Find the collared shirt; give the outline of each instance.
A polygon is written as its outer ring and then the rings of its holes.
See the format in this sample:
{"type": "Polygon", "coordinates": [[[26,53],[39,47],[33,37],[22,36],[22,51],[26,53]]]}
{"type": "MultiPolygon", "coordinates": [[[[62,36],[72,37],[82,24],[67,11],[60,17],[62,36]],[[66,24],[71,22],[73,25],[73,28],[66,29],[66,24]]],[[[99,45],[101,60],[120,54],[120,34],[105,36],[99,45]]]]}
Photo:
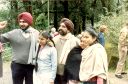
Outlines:
{"type": "Polygon", "coordinates": [[[38,75],[42,75],[43,77],[43,74],[50,74],[49,77],[51,80],[54,80],[56,75],[57,65],[57,52],[55,48],[56,47],[51,47],[47,45],[43,48],[41,50],[40,48],[39,54],[37,55],[39,55],[37,60],[38,66],[37,76],[38,75]]]}

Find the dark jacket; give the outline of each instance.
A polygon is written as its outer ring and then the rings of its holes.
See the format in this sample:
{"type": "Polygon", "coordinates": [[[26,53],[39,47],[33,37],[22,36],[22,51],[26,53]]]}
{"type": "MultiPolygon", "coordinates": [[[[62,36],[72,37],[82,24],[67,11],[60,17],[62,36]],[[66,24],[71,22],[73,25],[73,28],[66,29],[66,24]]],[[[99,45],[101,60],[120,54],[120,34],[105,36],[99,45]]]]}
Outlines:
{"type": "Polygon", "coordinates": [[[81,60],[82,57],[81,56],[82,49],[79,45],[78,47],[74,47],[70,52],[68,55],[68,56],[65,66],[64,75],[66,79],[67,77],[67,80],[78,80],[79,82],[79,72],[81,60]]]}
{"type": "Polygon", "coordinates": [[[99,42],[104,48],[105,44],[105,40],[104,35],[101,31],[98,35],[99,42]]]}

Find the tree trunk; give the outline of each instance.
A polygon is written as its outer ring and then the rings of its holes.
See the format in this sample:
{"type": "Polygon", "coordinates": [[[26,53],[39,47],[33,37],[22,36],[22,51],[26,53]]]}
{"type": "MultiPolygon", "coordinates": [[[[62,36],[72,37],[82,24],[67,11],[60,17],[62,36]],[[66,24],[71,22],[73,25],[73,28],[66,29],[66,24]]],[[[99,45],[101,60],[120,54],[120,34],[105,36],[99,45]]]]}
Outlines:
{"type": "Polygon", "coordinates": [[[93,13],[90,19],[91,21],[91,27],[94,28],[94,13],[93,13]]]}
{"type": "Polygon", "coordinates": [[[107,2],[106,4],[107,0],[101,0],[102,6],[103,7],[107,7],[107,2]]]}
{"type": "Polygon", "coordinates": [[[23,0],[23,4],[25,9],[26,9],[26,11],[32,14],[32,11],[31,0],[23,0]]]}
{"type": "MultiPolygon", "coordinates": [[[[9,26],[10,26],[10,25],[14,27],[12,28],[16,28],[17,19],[16,16],[17,18],[18,9],[18,5],[16,0],[11,0],[11,4],[10,2],[11,6],[10,15],[9,26]]],[[[9,27],[9,28],[10,28],[10,27],[9,27]]]]}
{"type": "MultiPolygon", "coordinates": [[[[82,31],[85,30],[86,30],[86,24],[85,26],[86,22],[86,15],[82,16],[82,23],[83,21],[82,26],[82,31]]],[[[80,30],[80,32],[81,32],[81,31],[80,30]]]]}
{"type": "Polygon", "coordinates": [[[54,26],[57,30],[57,3],[58,2],[54,1],[54,26]]]}
{"type": "Polygon", "coordinates": [[[91,27],[94,28],[94,14],[96,5],[96,1],[98,0],[94,0],[92,4],[92,10],[93,10],[91,18],[90,17],[91,23],[91,27]]]}
{"type": "Polygon", "coordinates": [[[69,18],[69,14],[68,7],[68,2],[69,1],[65,0],[63,4],[64,8],[64,16],[67,18],[69,18]]]}

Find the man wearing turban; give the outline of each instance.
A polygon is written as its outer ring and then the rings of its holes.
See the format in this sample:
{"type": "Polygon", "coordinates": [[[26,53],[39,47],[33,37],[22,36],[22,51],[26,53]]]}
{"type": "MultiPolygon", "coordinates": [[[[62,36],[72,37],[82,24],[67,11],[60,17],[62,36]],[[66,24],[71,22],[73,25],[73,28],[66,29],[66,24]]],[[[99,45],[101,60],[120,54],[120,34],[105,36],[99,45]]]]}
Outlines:
{"type": "Polygon", "coordinates": [[[57,59],[58,59],[57,62],[58,60],[57,69],[57,73],[55,81],[55,84],[67,84],[65,78],[67,77],[64,77],[64,66],[66,62],[67,58],[68,55],[72,48],[73,48],[77,45],[79,44],[79,39],[75,37],[72,33],[74,28],[74,25],[72,21],[67,18],[62,18],[60,22],[60,26],[58,32],[59,32],[59,36],[58,34],[57,36],[53,38],[53,40],[55,44],[55,46],[57,50],[57,56],[58,54],[57,59]]]}
{"type": "MultiPolygon", "coordinates": [[[[37,30],[32,27],[33,19],[33,18],[31,14],[27,12],[22,12],[24,13],[19,14],[17,19],[19,24],[19,28],[0,35],[0,40],[2,43],[9,42],[11,44],[12,48],[12,56],[13,54],[12,59],[11,66],[12,74],[13,84],[23,84],[24,79],[25,80],[25,84],[33,84],[33,75],[34,63],[35,63],[34,61],[36,53],[36,49],[37,47],[36,45],[39,33],[37,30]]],[[[6,26],[6,22],[5,24],[4,22],[0,24],[0,29],[2,29],[6,26]]]]}

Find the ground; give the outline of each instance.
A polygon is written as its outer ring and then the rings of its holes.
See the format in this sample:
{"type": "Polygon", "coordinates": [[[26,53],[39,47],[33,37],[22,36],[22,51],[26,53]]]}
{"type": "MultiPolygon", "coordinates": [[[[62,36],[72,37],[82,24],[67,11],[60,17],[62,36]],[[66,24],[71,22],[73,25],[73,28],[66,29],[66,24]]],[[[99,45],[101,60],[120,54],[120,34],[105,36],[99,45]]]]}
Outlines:
{"type": "MultiPolygon", "coordinates": [[[[2,78],[0,78],[0,84],[12,84],[11,72],[10,67],[10,62],[8,62],[4,63],[4,67],[3,65],[4,70],[4,74],[2,78]]],[[[108,76],[110,80],[110,84],[128,84],[128,74],[123,76],[125,77],[121,79],[119,79],[114,76],[114,71],[109,71],[109,76],[108,76]]],[[[127,72],[128,72],[128,71],[127,70],[127,72]]]]}
{"type": "Polygon", "coordinates": [[[12,84],[11,71],[10,66],[10,62],[7,62],[3,64],[3,76],[4,77],[0,78],[0,84],[12,84]]]}
{"type": "Polygon", "coordinates": [[[128,84],[128,74],[123,76],[125,77],[121,79],[115,77],[115,76],[113,71],[110,72],[109,70],[109,76],[110,84],[128,84]]]}

